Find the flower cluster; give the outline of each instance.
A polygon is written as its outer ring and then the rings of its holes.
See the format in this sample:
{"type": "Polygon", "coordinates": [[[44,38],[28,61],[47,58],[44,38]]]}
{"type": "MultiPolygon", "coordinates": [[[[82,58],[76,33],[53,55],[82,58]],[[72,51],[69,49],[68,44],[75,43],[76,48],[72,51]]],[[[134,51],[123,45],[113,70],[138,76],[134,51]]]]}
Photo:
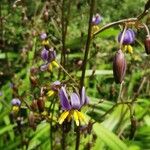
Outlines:
{"type": "Polygon", "coordinates": [[[41,37],[42,43],[44,47],[42,51],[41,52],[41,57],[44,62],[44,63],[40,68],[41,71],[49,70],[52,71],[53,67],[53,66],[58,67],[59,67],[59,66],[55,59],[56,59],[56,51],[52,48],[50,48],[50,45],[48,40],[47,37],[46,33],[42,33],[40,37],[41,37]]]}
{"type": "Polygon", "coordinates": [[[116,53],[114,57],[113,64],[113,72],[114,78],[116,83],[122,83],[122,82],[124,79],[126,72],[127,65],[126,64],[125,56],[123,52],[123,50],[126,51],[130,52],[128,53],[133,53],[133,49],[131,45],[132,44],[134,43],[135,39],[135,32],[131,29],[130,28],[126,30],[121,32],[120,33],[118,36],[118,42],[123,45],[121,45],[121,49],[119,49],[116,53]],[[124,35],[123,33],[124,31],[124,35]]]}
{"type": "Polygon", "coordinates": [[[86,120],[84,115],[81,111],[80,113],[81,106],[82,107],[87,104],[89,103],[89,99],[86,95],[85,92],[85,88],[83,87],[80,96],[79,94],[74,92],[70,94],[70,98],[68,98],[69,95],[67,93],[65,87],[61,87],[60,91],[59,92],[60,101],[62,108],[63,112],[60,117],[58,121],[60,125],[61,124],[66,120],[69,122],[70,122],[72,118],[73,119],[75,120],[77,126],[82,123],[86,123],[86,120]]]}

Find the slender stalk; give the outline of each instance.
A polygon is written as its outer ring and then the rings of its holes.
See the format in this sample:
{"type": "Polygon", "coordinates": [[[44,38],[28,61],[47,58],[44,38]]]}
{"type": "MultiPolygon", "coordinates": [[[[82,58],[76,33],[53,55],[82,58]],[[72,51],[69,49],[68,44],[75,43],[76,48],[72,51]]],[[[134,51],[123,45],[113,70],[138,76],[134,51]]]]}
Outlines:
{"type": "Polygon", "coordinates": [[[107,29],[111,27],[125,23],[131,22],[135,22],[140,20],[145,16],[147,15],[148,11],[143,11],[142,13],[135,18],[130,18],[124,19],[110,23],[107,24],[100,28],[100,30],[95,33],[94,34],[93,38],[98,34],[107,29]]]}
{"type": "Polygon", "coordinates": [[[85,73],[86,69],[87,61],[90,48],[91,38],[92,24],[92,20],[95,4],[95,0],[93,0],[91,1],[90,16],[89,21],[88,34],[86,44],[84,56],[82,68],[82,73],[80,81],[80,87],[82,88],[84,84],[85,73]]]}
{"type": "MultiPolygon", "coordinates": [[[[70,16],[71,2],[73,1],[69,0],[67,10],[67,15],[65,18],[65,0],[63,0],[62,3],[62,15],[61,19],[62,31],[62,44],[61,59],[60,63],[65,69],[66,67],[66,38],[67,32],[69,21],[70,16]]],[[[58,77],[59,78],[60,78],[61,70],[59,70],[58,77]]]]}
{"type": "MultiPolygon", "coordinates": [[[[82,88],[84,84],[85,73],[86,69],[87,61],[90,48],[91,39],[92,23],[92,19],[95,6],[95,0],[92,0],[90,6],[90,15],[89,22],[88,33],[85,49],[83,62],[82,69],[82,73],[80,81],[80,88],[82,88]]],[[[80,129],[81,128],[77,127],[76,138],[76,143],[75,150],[79,150],[80,142],[80,129]]]]}
{"type": "Polygon", "coordinates": [[[80,129],[81,128],[77,127],[76,138],[76,145],[75,150],[79,150],[80,142],[80,129]]]}

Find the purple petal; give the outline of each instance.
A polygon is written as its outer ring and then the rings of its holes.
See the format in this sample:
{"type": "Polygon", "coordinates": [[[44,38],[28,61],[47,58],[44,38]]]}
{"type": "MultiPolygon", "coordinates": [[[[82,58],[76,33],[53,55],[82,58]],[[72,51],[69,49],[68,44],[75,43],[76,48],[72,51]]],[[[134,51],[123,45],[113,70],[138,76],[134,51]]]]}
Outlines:
{"type": "Polygon", "coordinates": [[[48,51],[50,52],[49,56],[49,60],[50,62],[54,60],[55,60],[56,56],[56,52],[54,50],[52,51],[48,51]]]}
{"type": "Polygon", "coordinates": [[[47,38],[47,34],[46,33],[42,33],[40,36],[41,40],[45,40],[47,38]]]}
{"type": "Polygon", "coordinates": [[[48,61],[49,54],[49,50],[48,52],[45,48],[41,51],[41,57],[44,61],[48,61]]]}
{"type": "Polygon", "coordinates": [[[76,109],[80,109],[82,105],[80,104],[80,100],[78,95],[76,93],[72,93],[70,97],[71,97],[71,104],[72,108],[76,109]]]}
{"type": "MultiPolygon", "coordinates": [[[[126,30],[123,41],[124,42],[122,43],[127,45],[128,44],[132,44],[135,40],[135,34],[133,30],[131,29],[127,29],[129,30],[126,30]]],[[[118,41],[120,42],[121,41],[122,33],[124,32],[121,32],[118,37],[118,41]]]]}
{"type": "Polygon", "coordinates": [[[85,101],[85,87],[82,87],[81,96],[81,105],[84,105],[85,101]]]}
{"type": "Polygon", "coordinates": [[[63,86],[59,92],[59,94],[61,105],[63,110],[70,110],[71,109],[71,105],[69,104],[68,97],[66,91],[64,87],[63,86]]]}
{"type": "Polygon", "coordinates": [[[48,68],[48,64],[43,64],[42,66],[41,64],[40,70],[42,71],[46,71],[48,68]]]}
{"type": "Polygon", "coordinates": [[[13,98],[15,99],[12,99],[11,103],[12,105],[16,105],[20,106],[21,105],[21,101],[17,98],[13,98]]]}
{"type": "Polygon", "coordinates": [[[85,99],[85,104],[89,104],[90,100],[88,96],[86,96],[85,99]]]}

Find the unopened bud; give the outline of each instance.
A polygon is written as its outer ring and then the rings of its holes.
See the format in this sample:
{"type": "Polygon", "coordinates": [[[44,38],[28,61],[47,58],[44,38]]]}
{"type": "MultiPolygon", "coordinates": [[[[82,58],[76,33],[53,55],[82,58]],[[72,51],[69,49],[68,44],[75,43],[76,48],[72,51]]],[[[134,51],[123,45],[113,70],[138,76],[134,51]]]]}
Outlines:
{"type": "Polygon", "coordinates": [[[37,111],[38,109],[37,100],[33,100],[30,107],[31,107],[32,111],[37,111]]]}
{"type": "Polygon", "coordinates": [[[44,111],[45,103],[43,99],[41,97],[38,101],[37,99],[37,103],[39,111],[42,112],[44,111]]]}
{"type": "Polygon", "coordinates": [[[28,117],[29,126],[34,130],[36,129],[36,121],[35,123],[36,119],[35,116],[33,112],[30,112],[30,113],[28,117]]]}
{"type": "Polygon", "coordinates": [[[145,52],[148,54],[150,54],[150,36],[147,36],[144,42],[145,46],[145,52]]]}
{"type": "Polygon", "coordinates": [[[122,83],[123,80],[125,76],[126,70],[126,62],[124,54],[121,49],[120,50],[119,49],[115,55],[113,62],[113,70],[114,78],[116,83],[122,83]]]}

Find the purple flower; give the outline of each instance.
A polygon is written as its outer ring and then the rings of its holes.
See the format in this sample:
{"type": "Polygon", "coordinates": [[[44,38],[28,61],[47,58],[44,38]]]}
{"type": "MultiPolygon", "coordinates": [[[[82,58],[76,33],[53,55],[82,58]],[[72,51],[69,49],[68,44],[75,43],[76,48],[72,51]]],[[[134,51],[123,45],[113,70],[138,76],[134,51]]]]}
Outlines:
{"type": "Polygon", "coordinates": [[[52,48],[48,50],[47,50],[44,48],[41,52],[41,59],[42,57],[43,61],[52,62],[54,59],[55,61],[56,55],[56,51],[52,48]]]}
{"type": "Polygon", "coordinates": [[[81,92],[81,96],[79,96],[79,94],[73,92],[73,94],[72,92],[70,96],[70,100],[69,102],[68,94],[66,92],[65,86],[64,88],[63,86],[59,92],[59,94],[61,105],[63,110],[67,110],[76,109],[78,110],[81,109],[82,106],[89,103],[89,100],[85,93],[85,88],[83,87],[81,92]]]}
{"type": "Polygon", "coordinates": [[[93,26],[94,25],[98,25],[102,20],[102,18],[98,13],[94,16],[93,15],[92,21],[93,26]]]}
{"type": "Polygon", "coordinates": [[[40,38],[42,39],[40,40],[45,40],[47,38],[47,34],[45,33],[41,33],[40,38]]]}
{"type": "Polygon", "coordinates": [[[21,101],[17,98],[13,98],[11,102],[12,105],[15,106],[13,105],[20,106],[21,105],[21,101]]]}
{"type": "MultiPolygon", "coordinates": [[[[132,44],[135,40],[135,33],[132,29],[128,29],[128,31],[127,29],[124,35],[123,44],[125,45],[132,44]]],[[[121,32],[118,37],[118,42],[122,41],[121,40],[122,34],[124,32],[121,32]]]]}
{"type": "Polygon", "coordinates": [[[47,61],[49,57],[49,51],[44,48],[41,52],[41,58],[44,60],[42,61],[47,61]]]}

